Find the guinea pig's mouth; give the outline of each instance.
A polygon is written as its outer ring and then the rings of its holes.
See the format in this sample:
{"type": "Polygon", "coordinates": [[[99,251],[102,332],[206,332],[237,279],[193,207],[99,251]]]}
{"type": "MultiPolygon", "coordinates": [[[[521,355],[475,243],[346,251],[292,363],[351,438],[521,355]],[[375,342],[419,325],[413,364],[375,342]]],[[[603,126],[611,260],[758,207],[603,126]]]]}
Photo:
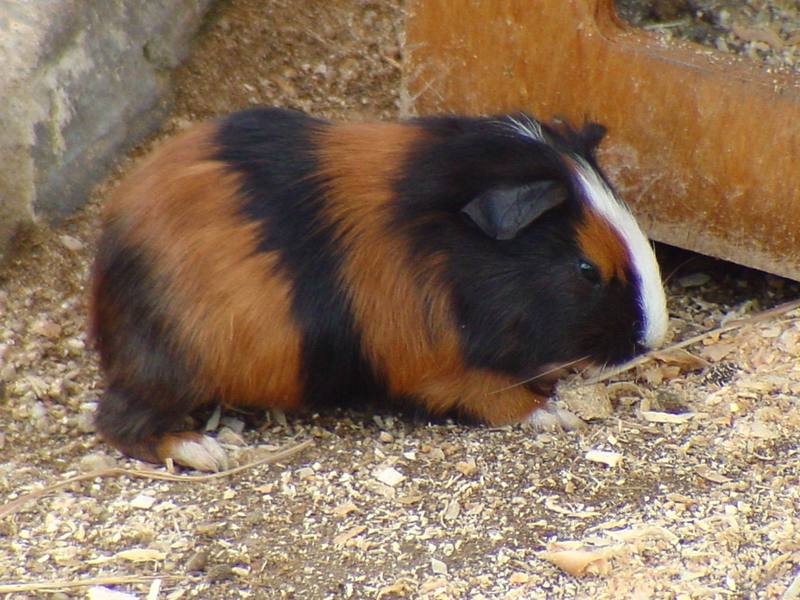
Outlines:
{"type": "Polygon", "coordinates": [[[543,395],[549,395],[558,381],[565,376],[575,372],[584,372],[588,370],[602,370],[601,366],[587,356],[575,360],[562,363],[549,363],[540,367],[529,377],[520,383],[530,390],[543,395]]]}

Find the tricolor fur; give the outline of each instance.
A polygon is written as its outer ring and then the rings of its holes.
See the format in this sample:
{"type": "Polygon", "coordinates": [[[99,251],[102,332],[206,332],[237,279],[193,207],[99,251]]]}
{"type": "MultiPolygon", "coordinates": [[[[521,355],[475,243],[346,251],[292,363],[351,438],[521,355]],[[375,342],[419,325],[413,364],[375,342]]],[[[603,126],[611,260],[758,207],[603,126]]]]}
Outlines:
{"type": "Polygon", "coordinates": [[[146,460],[181,459],[186,442],[203,445],[197,434],[174,434],[193,408],[211,403],[292,409],[320,404],[385,398],[408,401],[432,414],[457,413],[492,424],[516,422],[545,407],[546,377],[527,385],[514,384],[575,360],[601,365],[623,361],[663,338],[666,315],[658,268],[646,238],[597,169],[592,155],[603,129],[589,124],[579,131],[541,124],[524,115],[493,118],[434,117],[398,123],[334,124],[278,109],[255,109],[197,127],[166,144],[123,183],[107,210],[95,271],[92,317],[107,387],[96,417],[100,434],[123,451],[146,460]]]}

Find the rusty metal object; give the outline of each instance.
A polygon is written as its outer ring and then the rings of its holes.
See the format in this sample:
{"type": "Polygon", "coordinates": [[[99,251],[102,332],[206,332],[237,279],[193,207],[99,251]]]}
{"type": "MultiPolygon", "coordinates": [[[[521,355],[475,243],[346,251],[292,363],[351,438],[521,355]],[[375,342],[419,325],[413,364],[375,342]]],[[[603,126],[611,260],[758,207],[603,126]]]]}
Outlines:
{"type": "Polygon", "coordinates": [[[648,232],[660,241],[800,280],[800,76],[769,71],[765,66],[686,42],[666,42],[622,23],[614,12],[612,0],[411,0],[407,25],[407,61],[404,87],[414,113],[447,112],[486,113],[525,109],[542,118],[562,117],[577,123],[587,118],[603,123],[609,130],[600,152],[600,162],[648,232]]]}

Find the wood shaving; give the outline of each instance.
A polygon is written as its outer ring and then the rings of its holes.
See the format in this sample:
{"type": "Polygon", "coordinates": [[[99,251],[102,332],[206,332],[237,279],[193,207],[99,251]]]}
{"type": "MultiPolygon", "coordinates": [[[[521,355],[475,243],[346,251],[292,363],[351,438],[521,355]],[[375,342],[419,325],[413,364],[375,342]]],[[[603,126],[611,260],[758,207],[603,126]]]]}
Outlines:
{"type": "Polygon", "coordinates": [[[586,452],[585,457],[589,461],[601,463],[613,468],[619,465],[623,458],[622,453],[597,450],[591,450],[586,452]]]}
{"type": "Polygon", "coordinates": [[[595,575],[607,575],[610,570],[609,559],[609,554],[607,550],[600,551],[596,550],[570,549],[555,549],[542,552],[537,555],[542,559],[552,563],[560,569],[575,577],[583,576],[588,574],[595,575]]]}
{"type": "MultiPolygon", "coordinates": [[[[523,426],[476,427],[445,420],[431,423],[379,406],[379,414],[342,410],[294,414],[230,411],[197,415],[185,425],[225,434],[231,459],[242,468],[206,478],[131,461],[97,439],[91,418],[104,387],[86,328],[86,297],[102,202],[131,163],[126,159],[112,179],[100,187],[85,211],[51,229],[38,227],[23,235],[20,249],[0,276],[0,420],[0,595],[15,597],[85,597],[90,586],[100,586],[139,598],[342,598],[411,597],[424,599],[511,598],[797,598],[800,527],[800,450],[799,284],[700,257],[659,249],[668,283],[670,334],[677,345],[711,364],[704,367],[672,354],[666,362],[649,356],[627,370],[607,373],[583,399],[593,420],[585,430],[534,435],[523,426]],[[540,551],[586,551],[603,559],[576,578],[539,556],[540,551]],[[585,459],[590,448],[619,452],[625,459],[614,469],[585,459]],[[638,410],[698,415],[682,423],[651,423],[638,410]],[[374,471],[389,466],[406,478],[394,488],[374,478],[374,471]],[[134,562],[117,556],[132,549],[163,553],[163,559],[134,562]],[[148,510],[130,506],[139,494],[157,499],[148,510]],[[676,282],[691,272],[705,275],[686,288],[676,282]],[[446,575],[433,573],[431,558],[446,564],[446,575]],[[295,453],[274,454],[308,439],[295,453]]],[[[397,1],[233,0],[216,4],[189,62],[178,74],[174,106],[161,132],[131,153],[134,159],[195,121],[259,103],[306,110],[319,117],[358,120],[396,117],[402,104],[398,65],[403,57],[402,24],[407,6],[397,1]]],[[[791,47],[794,4],[772,0],[720,1],[735,6],[730,21],[757,28],[774,27],[788,45],[778,58],[795,65],[800,53],[791,47]],[[776,19],[740,19],[747,10],[776,19]]],[[[744,41],[727,31],[726,44],[762,55],[772,49],[764,41],[744,41]]]]}
{"type": "Polygon", "coordinates": [[[649,422],[657,423],[680,424],[685,423],[698,416],[694,413],[675,414],[655,411],[640,411],[640,414],[643,419],[649,422]]]}

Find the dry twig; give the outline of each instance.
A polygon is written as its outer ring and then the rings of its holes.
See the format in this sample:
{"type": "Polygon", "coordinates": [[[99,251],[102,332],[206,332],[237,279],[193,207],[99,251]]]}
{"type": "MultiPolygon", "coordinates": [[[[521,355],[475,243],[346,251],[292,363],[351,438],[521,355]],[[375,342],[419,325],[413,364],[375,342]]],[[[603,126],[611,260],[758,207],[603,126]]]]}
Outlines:
{"type": "Polygon", "coordinates": [[[240,466],[217,473],[202,475],[176,475],[162,472],[128,469],[115,467],[97,470],[69,478],[24,495],[0,507],[0,519],[11,515],[21,509],[25,504],[42,496],[63,488],[73,483],[89,480],[100,477],[115,477],[128,476],[155,480],[201,482],[227,477],[250,469],[263,464],[271,464],[291,457],[314,444],[310,439],[298,444],[271,454],[265,457],[240,466]]]}
{"type": "Polygon", "coordinates": [[[62,590],[93,586],[104,586],[130,584],[140,584],[149,583],[155,580],[182,580],[188,582],[196,582],[200,578],[189,576],[161,575],[140,576],[122,575],[79,579],[61,580],[7,584],[0,584],[0,594],[36,592],[54,592],[62,590]]]}

